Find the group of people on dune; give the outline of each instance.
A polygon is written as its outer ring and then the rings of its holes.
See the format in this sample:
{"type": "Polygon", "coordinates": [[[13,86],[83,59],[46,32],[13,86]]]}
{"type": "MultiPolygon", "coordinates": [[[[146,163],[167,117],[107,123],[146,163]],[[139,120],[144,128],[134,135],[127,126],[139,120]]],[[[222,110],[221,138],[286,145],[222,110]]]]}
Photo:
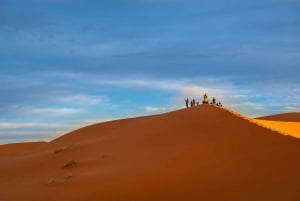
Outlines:
{"type": "MultiPolygon", "coordinates": [[[[222,107],[222,103],[221,102],[217,102],[214,96],[212,100],[210,103],[207,95],[206,92],[203,97],[202,104],[210,104],[222,107]]],[[[189,100],[189,98],[187,98],[185,99],[186,107],[186,108],[198,106],[200,105],[199,101],[195,102],[197,101],[195,99],[189,100]]]]}

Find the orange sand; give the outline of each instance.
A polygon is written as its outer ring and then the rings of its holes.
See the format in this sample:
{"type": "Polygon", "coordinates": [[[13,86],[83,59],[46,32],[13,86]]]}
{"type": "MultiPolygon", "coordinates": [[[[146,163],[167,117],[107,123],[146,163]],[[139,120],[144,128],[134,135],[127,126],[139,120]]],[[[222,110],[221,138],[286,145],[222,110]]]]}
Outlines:
{"type": "Polygon", "coordinates": [[[29,153],[34,150],[41,146],[46,144],[46,142],[33,142],[29,143],[20,143],[10,144],[0,145],[0,157],[3,156],[11,156],[20,154],[24,154],[29,153]]]}
{"type": "Polygon", "coordinates": [[[22,146],[14,145],[10,146],[6,145],[0,147],[0,161],[0,201],[89,201],[199,201],[300,201],[300,140],[289,136],[282,135],[252,123],[246,119],[235,115],[228,111],[209,105],[202,105],[198,107],[180,110],[164,114],[107,122],[86,127],[67,134],[48,143],[31,144],[23,151],[22,146]],[[78,165],[68,168],[62,168],[69,160],[75,160],[78,165]]]}
{"type": "Polygon", "coordinates": [[[293,122],[279,121],[275,121],[263,120],[253,119],[253,121],[268,128],[279,131],[280,132],[283,134],[290,135],[294,137],[300,138],[300,122],[293,122]]]}

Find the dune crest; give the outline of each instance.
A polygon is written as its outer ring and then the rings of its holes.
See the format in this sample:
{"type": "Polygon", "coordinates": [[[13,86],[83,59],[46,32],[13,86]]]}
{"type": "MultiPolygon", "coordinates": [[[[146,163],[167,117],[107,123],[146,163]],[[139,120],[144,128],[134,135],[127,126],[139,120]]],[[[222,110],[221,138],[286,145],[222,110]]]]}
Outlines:
{"type": "Polygon", "coordinates": [[[120,120],[97,124],[82,128],[64,135],[25,154],[19,154],[12,157],[0,157],[0,189],[1,201],[22,200],[46,200],[50,201],[65,200],[77,201],[88,200],[110,201],[115,200],[130,201],[134,200],[147,201],[183,200],[188,201],[202,200],[209,201],[234,201],[249,200],[296,201],[300,200],[300,177],[299,170],[300,140],[292,137],[282,135],[253,123],[248,119],[221,108],[209,105],[200,106],[157,115],[120,120]]]}

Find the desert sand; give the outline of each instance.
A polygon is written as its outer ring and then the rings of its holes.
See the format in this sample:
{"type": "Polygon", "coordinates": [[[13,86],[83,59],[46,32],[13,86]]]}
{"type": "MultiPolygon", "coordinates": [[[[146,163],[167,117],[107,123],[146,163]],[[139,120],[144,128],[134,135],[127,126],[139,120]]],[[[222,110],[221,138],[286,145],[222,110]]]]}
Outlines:
{"type": "Polygon", "coordinates": [[[253,121],[267,128],[269,128],[278,131],[282,134],[286,135],[290,135],[294,137],[300,138],[300,122],[296,122],[280,121],[262,120],[258,119],[254,119],[253,121]]]}
{"type": "Polygon", "coordinates": [[[191,201],[199,200],[218,201],[300,201],[300,139],[284,135],[261,126],[221,108],[208,105],[201,106],[162,114],[114,121],[88,126],[62,136],[48,143],[40,143],[5,145],[0,146],[0,201],[14,201],[18,200],[27,201],[58,201],[62,200],[77,201],[191,201]],[[71,167],[63,168],[71,160],[75,163],[69,163],[71,167]]]}
{"type": "Polygon", "coordinates": [[[278,131],[282,134],[286,135],[290,135],[294,137],[300,138],[300,113],[286,113],[282,114],[279,114],[261,117],[252,120],[256,123],[267,128],[278,131]]]}
{"type": "Polygon", "coordinates": [[[294,122],[300,122],[300,113],[285,113],[281,114],[279,114],[271,115],[257,118],[255,119],[266,120],[277,121],[294,122]]]}

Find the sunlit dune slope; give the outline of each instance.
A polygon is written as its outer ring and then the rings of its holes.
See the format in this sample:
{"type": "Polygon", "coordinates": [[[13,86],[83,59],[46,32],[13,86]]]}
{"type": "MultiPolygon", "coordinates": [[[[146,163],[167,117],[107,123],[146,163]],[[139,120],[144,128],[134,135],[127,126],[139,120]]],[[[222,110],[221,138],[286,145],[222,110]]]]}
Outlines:
{"type": "Polygon", "coordinates": [[[75,131],[65,135],[24,154],[19,153],[11,157],[0,157],[0,191],[1,201],[32,201],[36,200],[55,201],[63,200],[76,201],[92,200],[97,201],[193,201],[197,200],[214,201],[300,201],[300,195],[300,140],[289,136],[282,135],[252,123],[223,109],[208,105],[201,106],[158,115],[113,121],[89,126],[75,131]],[[69,168],[62,168],[69,160],[74,160],[77,164],[69,168]]]}
{"type": "Polygon", "coordinates": [[[287,113],[274,115],[256,118],[254,119],[244,116],[234,111],[223,108],[234,115],[244,119],[250,122],[279,133],[285,135],[289,135],[295,137],[300,138],[300,121],[299,121],[297,121],[299,116],[299,120],[300,120],[300,113],[287,113]],[[279,121],[280,118],[283,121],[279,121]],[[287,121],[291,119],[291,122],[287,121]]]}
{"type": "Polygon", "coordinates": [[[253,121],[261,125],[271,129],[276,130],[283,134],[290,135],[295,137],[300,138],[300,113],[282,113],[284,114],[279,114],[261,117],[252,120],[255,120],[253,121]]]}
{"type": "Polygon", "coordinates": [[[268,128],[279,131],[280,133],[293,136],[299,138],[300,138],[300,122],[296,122],[278,121],[274,121],[266,120],[254,119],[253,121],[268,128]]]}

